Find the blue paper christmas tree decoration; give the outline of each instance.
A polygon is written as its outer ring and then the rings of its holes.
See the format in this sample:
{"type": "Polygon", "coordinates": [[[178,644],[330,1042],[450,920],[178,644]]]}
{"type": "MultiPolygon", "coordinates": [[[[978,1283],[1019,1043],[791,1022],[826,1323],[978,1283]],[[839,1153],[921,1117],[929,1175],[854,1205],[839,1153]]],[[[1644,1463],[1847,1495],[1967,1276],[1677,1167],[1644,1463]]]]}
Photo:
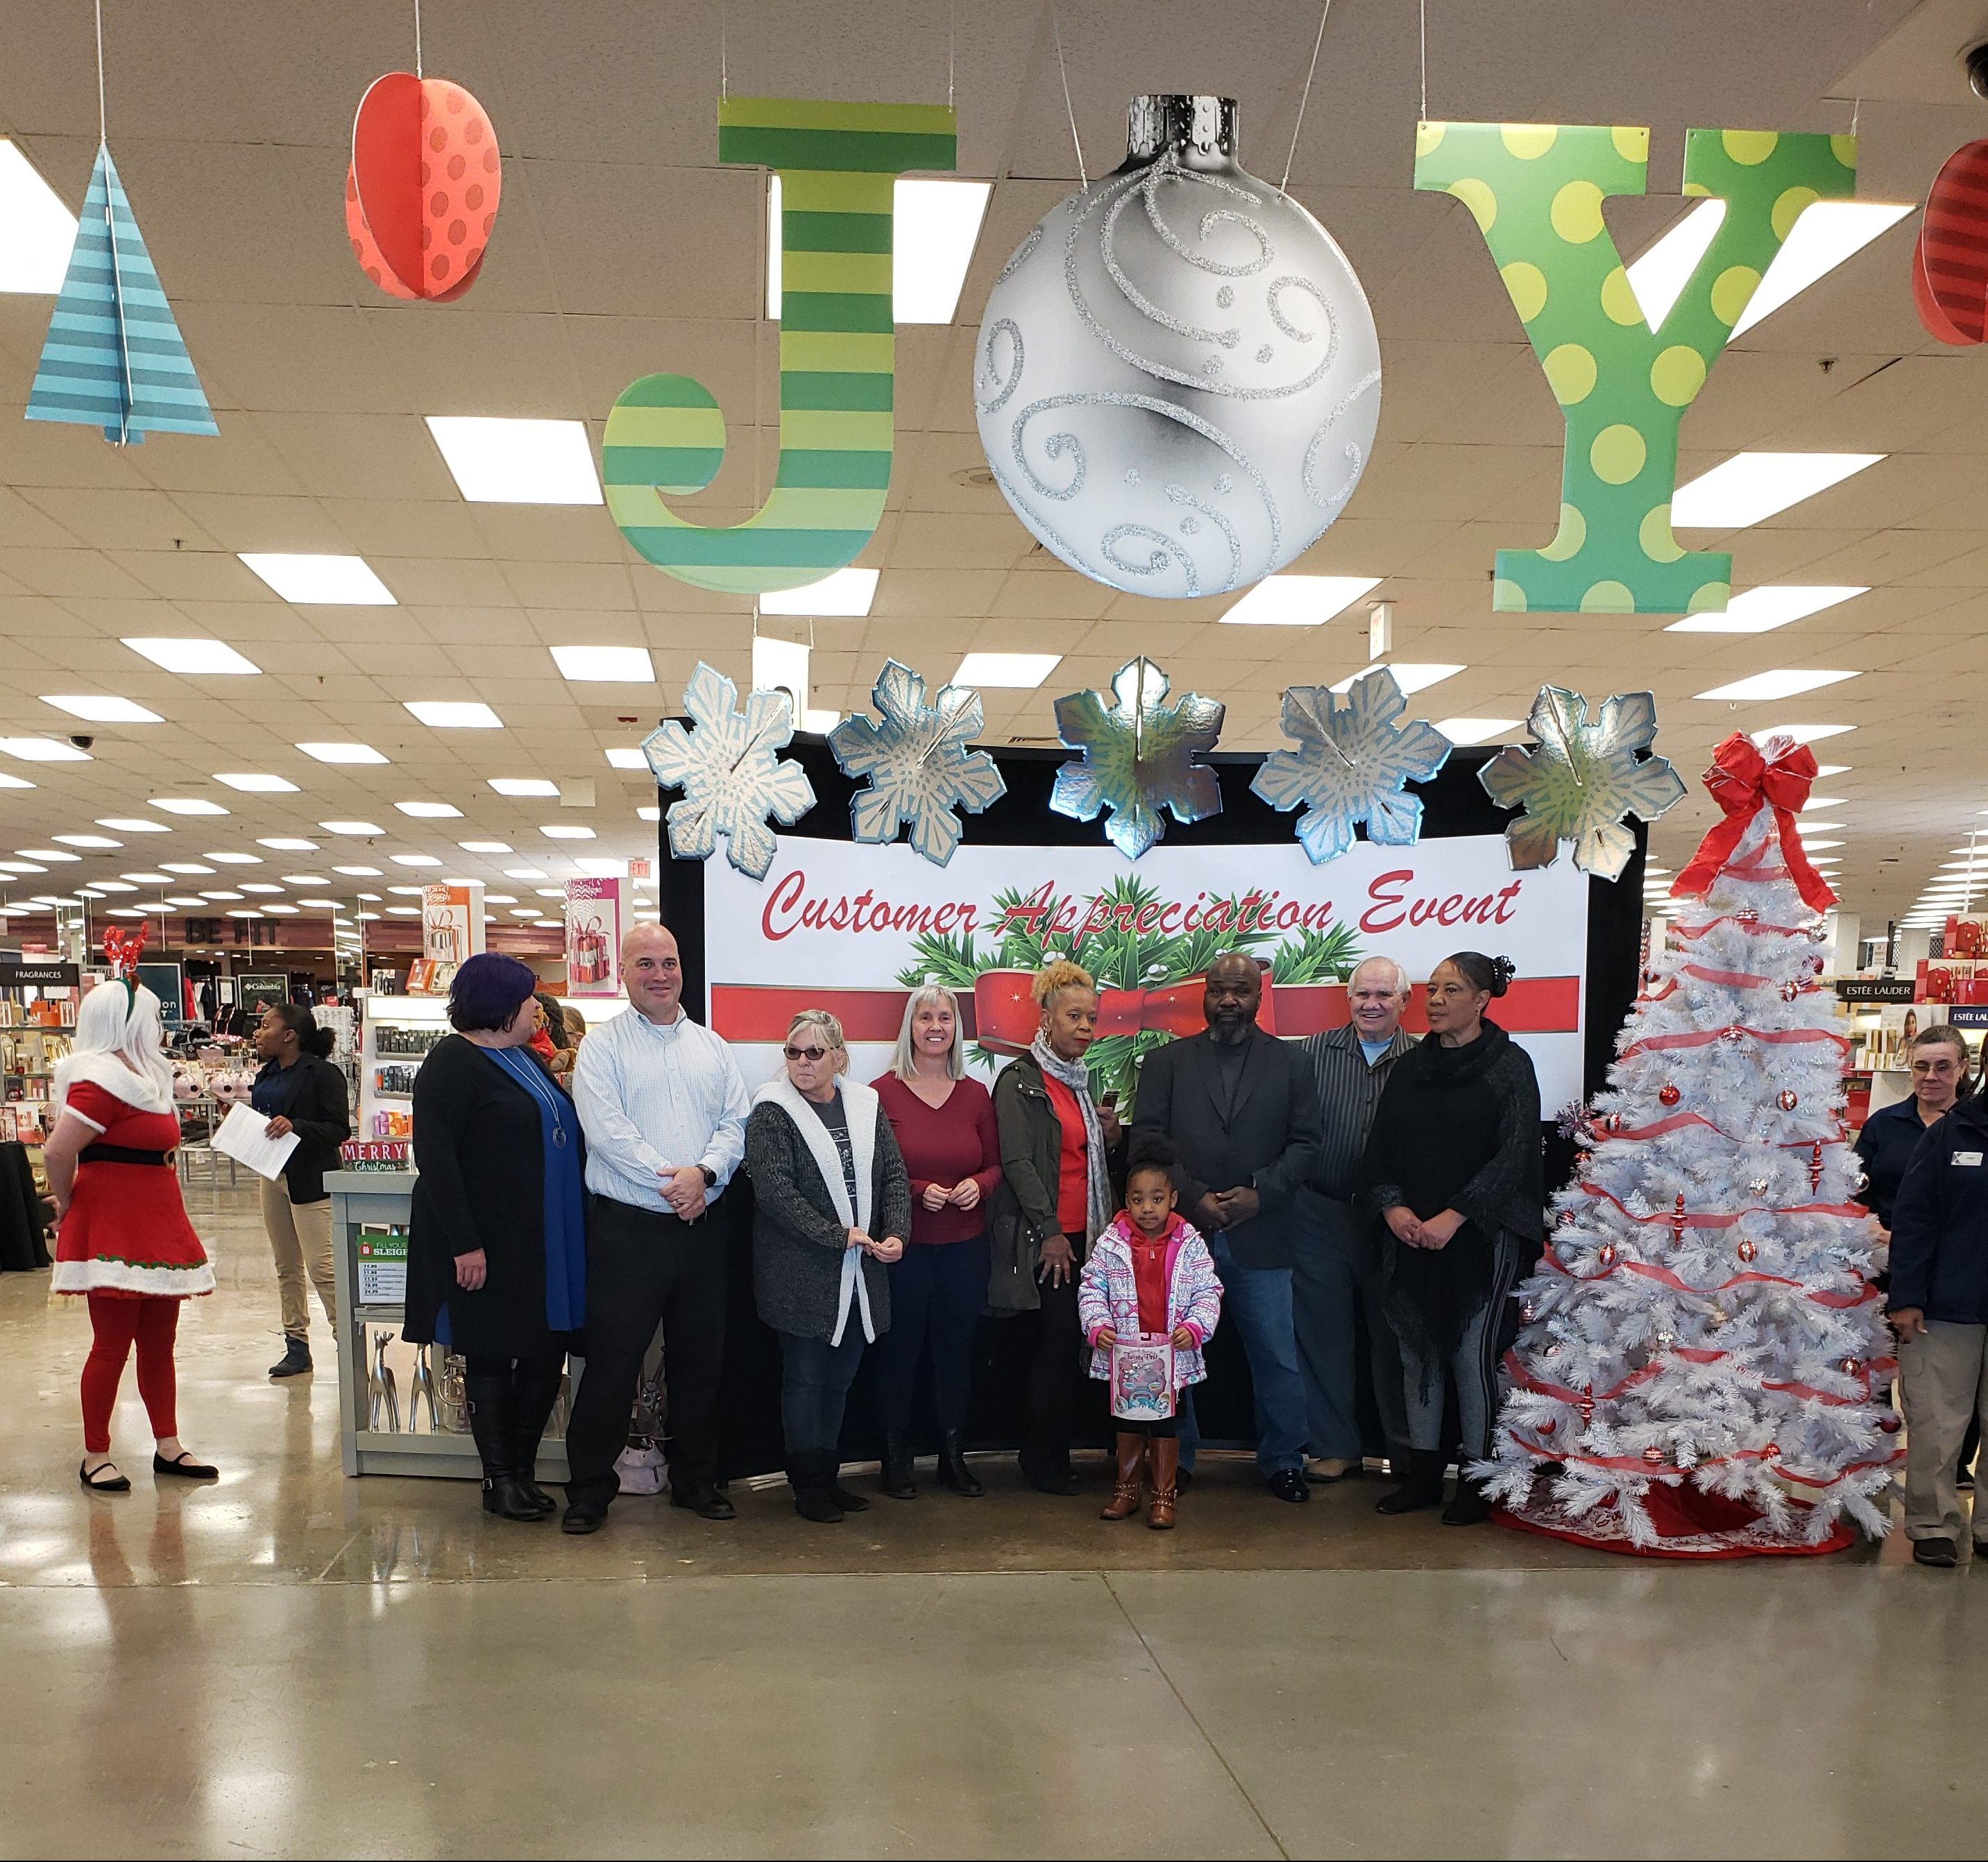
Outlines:
{"type": "Polygon", "coordinates": [[[106,438],[119,444],[139,443],[148,430],[215,435],[219,432],[106,147],[100,144],[65,280],[57,300],[25,411],[27,419],[101,425],[106,438]]]}

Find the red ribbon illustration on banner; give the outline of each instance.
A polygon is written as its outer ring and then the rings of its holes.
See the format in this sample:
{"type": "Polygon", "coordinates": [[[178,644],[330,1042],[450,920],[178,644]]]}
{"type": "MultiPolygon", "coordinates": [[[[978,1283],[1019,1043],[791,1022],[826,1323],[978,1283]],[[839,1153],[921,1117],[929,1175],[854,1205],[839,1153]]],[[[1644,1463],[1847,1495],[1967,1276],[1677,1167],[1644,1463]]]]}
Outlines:
{"type": "Polygon", "coordinates": [[[1837,896],[1810,864],[1802,848],[1794,815],[1805,804],[1818,770],[1812,751],[1780,736],[1770,740],[1770,759],[1743,733],[1735,733],[1719,744],[1702,780],[1724,813],[1725,818],[1707,833],[1692,860],[1670,889],[1673,896],[1701,896],[1729,860],[1760,807],[1773,807],[1781,850],[1789,873],[1804,902],[1820,913],[1837,903],[1837,896]]]}

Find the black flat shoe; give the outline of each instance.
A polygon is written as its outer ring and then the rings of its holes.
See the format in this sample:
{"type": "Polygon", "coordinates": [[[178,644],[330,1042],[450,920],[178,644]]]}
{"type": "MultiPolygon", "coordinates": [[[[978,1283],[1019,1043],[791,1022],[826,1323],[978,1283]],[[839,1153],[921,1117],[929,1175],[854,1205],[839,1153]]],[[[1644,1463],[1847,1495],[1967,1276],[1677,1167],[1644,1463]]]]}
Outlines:
{"type": "Polygon", "coordinates": [[[1943,1538],[1929,1538],[1912,1542],[1912,1554],[1915,1563],[1936,1568],[1952,1569],[1958,1564],[1957,1549],[1953,1541],[1943,1538]]]}
{"type": "Polygon", "coordinates": [[[110,1478],[93,1478],[86,1463],[79,1464],[79,1478],[83,1488],[94,1492],[123,1493],[131,1491],[129,1478],[115,1471],[114,1464],[107,1461],[100,1464],[96,1475],[100,1477],[108,1471],[112,1474],[110,1478]]]}
{"type": "Polygon", "coordinates": [[[735,1508],[731,1501],[713,1486],[681,1495],[673,1488],[669,1493],[669,1504],[674,1508],[692,1512],[704,1519],[716,1522],[730,1521],[736,1518],[735,1508]]]}
{"type": "Polygon", "coordinates": [[[598,1531],[605,1522],[605,1511],[575,1505],[569,1505],[561,1521],[561,1531],[566,1534],[576,1535],[588,1535],[598,1531]]]}
{"type": "Polygon", "coordinates": [[[1311,1498],[1310,1488],[1301,1470],[1290,1469],[1276,1473],[1266,1484],[1267,1492],[1273,1498],[1288,1503],[1306,1503],[1311,1498]]]}
{"type": "Polygon", "coordinates": [[[220,1472],[215,1466],[195,1461],[188,1452],[184,1451],[175,1460],[168,1461],[155,1453],[153,1460],[153,1471],[155,1475],[204,1481],[218,1480],[220,1472]]]}

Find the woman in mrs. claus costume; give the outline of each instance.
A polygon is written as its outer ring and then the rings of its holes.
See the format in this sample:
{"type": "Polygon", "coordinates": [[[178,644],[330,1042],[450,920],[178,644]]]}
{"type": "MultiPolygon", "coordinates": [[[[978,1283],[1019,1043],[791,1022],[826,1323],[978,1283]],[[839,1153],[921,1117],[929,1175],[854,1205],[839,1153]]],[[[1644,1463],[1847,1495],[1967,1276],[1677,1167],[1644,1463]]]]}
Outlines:
{"type": "Polygon", "coordinates": [[[110,1424],[124,1365],[136,1342],[138,1386],[156,1437],[155,1476],[215,1479],[218,1471],[189,1454],[177,1436],[174,1345],[181,1300],[214,1291],[214,1272],[184,1211],[171,1155],[181,1140],[158,1000],[150,990],[123,980],[99,984],[81,1000],[73,1051],[56,1068],[51,1112],[56,1115],[43,1155],[60,1221],[52,1285],[59,1293],[86,1295],[94,1339],[81,1376],[85,1447],[79,1478],[91,1491],[127,1492],[130,1484],[110,1457],[110,1424]]]}

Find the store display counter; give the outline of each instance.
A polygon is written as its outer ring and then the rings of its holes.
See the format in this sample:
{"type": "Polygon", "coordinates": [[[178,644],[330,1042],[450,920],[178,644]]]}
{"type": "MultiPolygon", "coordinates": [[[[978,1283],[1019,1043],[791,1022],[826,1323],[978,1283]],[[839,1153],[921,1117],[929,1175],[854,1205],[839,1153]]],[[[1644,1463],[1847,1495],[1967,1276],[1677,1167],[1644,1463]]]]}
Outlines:
{"type": "MultiPolygon", "coordinates": [[[[323,1180],[330,1194],[338,1325],[337,1360],[341,1460],[346,1474],[478,1479],[482,1473],[462,1393],[462,1361],[438,1346],[417,1347],[401,1339],[414,1171],[344,1170],[327,1173],[323,1180]]],[[[567,1399],[563,1395],[539,1454],[536,1478],[560,1483],[567,1477],[563,1431],[567,1399]]]]}

